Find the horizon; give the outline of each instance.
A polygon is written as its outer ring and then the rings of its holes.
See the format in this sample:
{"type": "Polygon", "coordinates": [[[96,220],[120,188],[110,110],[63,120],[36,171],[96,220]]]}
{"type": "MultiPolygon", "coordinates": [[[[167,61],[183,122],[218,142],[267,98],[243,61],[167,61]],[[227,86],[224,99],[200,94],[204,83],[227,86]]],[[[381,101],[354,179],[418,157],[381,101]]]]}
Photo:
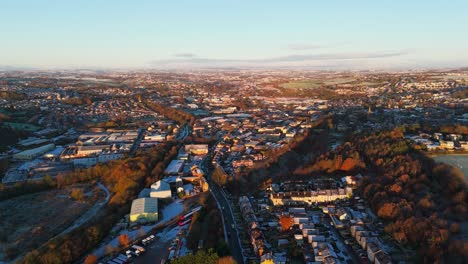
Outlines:
{"type": "Polygon", "coordinates": [[[371,1],[316,3],[305,1],[296,1],[285,3],[262,1],[251,3],[244,1],[233,3],[224,3],[208,0],[195,2],[179,1],[168,3],[156,3],[149,1],[134,1],[126,3],[121,1],[78,2],[21,0],[5,2],[0,18],[2,41],[0,45],[0,69],[60,70],[65,69],[124,70],[189,70],[234,68],[238,69],[291,70],[397,70],[461,68],[468,66],[468,37],[464,34],[463,11],[468,8],[468,2],[453,0],[448,4],[435,1],[415,1],[408,3],[401,1],[378,3],[371,1]]]}

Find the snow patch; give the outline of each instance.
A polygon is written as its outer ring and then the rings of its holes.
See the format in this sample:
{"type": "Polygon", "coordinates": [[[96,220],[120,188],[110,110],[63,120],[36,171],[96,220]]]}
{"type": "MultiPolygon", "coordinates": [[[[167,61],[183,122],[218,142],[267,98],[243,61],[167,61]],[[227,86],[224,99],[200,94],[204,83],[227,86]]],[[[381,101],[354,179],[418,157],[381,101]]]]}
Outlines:
{"type": "Polygon", "coordinates": [[[164,223],[172,219],[183,212],[184,208],[183,204],[183,200],[179,199],[165,207],[162,211],[162,218],[158,224],[160,223],[164,223]]]}

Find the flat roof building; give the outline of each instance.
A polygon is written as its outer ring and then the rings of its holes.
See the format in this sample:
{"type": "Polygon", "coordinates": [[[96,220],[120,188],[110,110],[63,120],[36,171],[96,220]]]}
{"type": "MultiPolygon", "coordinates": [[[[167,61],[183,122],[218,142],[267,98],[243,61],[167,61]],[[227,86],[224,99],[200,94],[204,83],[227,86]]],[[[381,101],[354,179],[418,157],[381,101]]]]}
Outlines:
{"type": "Polygon", "coordinates": [[[172,160],[168,166],[166,168],[164,172],[164,174],[169,175],[175,175],[179,174],[182,170],[183,166],[185,162],[184,160],[172,160]]]}
{"type": "Polygon", "coordinates": [[[158,198],[140,198],[139,199],[135,199],[132,203],[130,215],[130,222],[141,222],[139,223],[156,222],[158,219],[158,198]]]}
{"type": "Polygon", "coordinates": [[[31,160],[41,155],[46,153],[51,150],[55,148],[55,145],[53,144],[49,144],[40,147],[28,150],[23,151],[13,155],[14,160],[15,159],[22,160],[31,160]]]}
{"type": "Polygon", "coordinates": [[[206,144],[191,144],[189,145],[185,145],[185,152],[190,153],[196,155],[204,155],[208,153],[208,145],[206,144]]]}
{"type": "Polygon", "coordinates": [[[171,198],[172,194],[170,184],[165,181],[161,180],[158,181],[151,185],[150,197],[155,198],[160,198],[162,199],[167,198],[171,198]]]}

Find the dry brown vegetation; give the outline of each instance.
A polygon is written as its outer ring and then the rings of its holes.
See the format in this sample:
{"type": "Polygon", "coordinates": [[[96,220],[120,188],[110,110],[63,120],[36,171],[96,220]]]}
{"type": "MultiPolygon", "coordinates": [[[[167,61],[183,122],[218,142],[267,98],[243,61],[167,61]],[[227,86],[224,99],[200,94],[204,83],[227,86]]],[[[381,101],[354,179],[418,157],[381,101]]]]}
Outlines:
{"type": "MultiPolygon", "coordinates": [[[[0,249],[3,251],[4,259],[11,259],[33,248],[35,248],[61,232],[69,226],[95,203],[104,199],[104,195],[99,191],[95,192],[95,196],[88,197],[83,194],[79,202],[70,197],[71,188],[65,188],[61,190],[54,190],[30,194],[21,196],[0,202],[0,249]]],[[[91,185],[85,186],[80,187],[91,192],[91,185]]]]}

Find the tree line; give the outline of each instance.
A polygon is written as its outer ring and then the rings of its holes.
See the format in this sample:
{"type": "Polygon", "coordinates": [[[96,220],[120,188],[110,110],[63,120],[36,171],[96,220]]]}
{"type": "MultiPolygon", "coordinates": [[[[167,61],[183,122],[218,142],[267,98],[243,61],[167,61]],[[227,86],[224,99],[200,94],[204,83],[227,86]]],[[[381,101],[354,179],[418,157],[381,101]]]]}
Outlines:
{"type": "Polygon", "coordinates": [[[181,125],[186,123],[190,123],[192,126],[195,121],[195,117],[192,115],[181,110],[175,108],[169,107],[161,103],[157,102],[155,102],[145,101],[146,106],[152,110],[166,117],[175,121],[181,125]]]}
{"type": "Polygon", "coordinates": [[[0,91],[0,97],[1,99],[17,101],[18,100],[24,100],[28,97],[27,96],[25,93],[13,91],[0,91]]]}

